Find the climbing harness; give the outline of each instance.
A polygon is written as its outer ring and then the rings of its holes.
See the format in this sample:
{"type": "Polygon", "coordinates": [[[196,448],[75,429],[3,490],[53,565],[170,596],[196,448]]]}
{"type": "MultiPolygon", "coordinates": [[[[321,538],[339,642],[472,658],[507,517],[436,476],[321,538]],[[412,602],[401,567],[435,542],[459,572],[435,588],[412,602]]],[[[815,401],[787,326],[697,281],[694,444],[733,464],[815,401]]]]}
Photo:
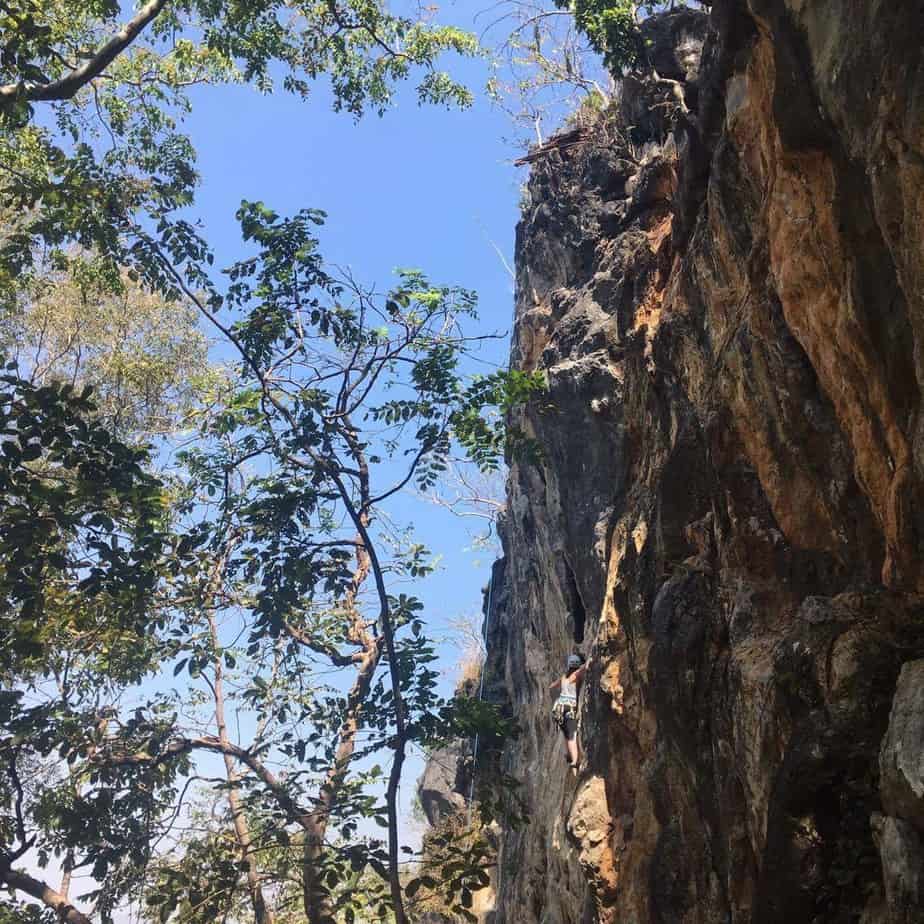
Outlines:
{"type": "Polygon", "coordinates": [[[558,726],[564,731],[566,723],[568,719],[576,720],[576,703],[560,699],[555,702],[552,711],[553,718],[558,726]]]}
{"type": "Polygon", "coordinates": [[[576,684],[566,677],[562,677],[560,692],[553,706],[552,713],[555,720],[559,727],[564,728],[564,723],[567,718],[575,718],[576,714],[577,698],[576,684]]]}
{"type": "Polygon", "coordinates": [[[571,674],[585,662],[581,655],[571,654],[567,661],[568,675],[562,677],[559,694],[553,706],[552,713],[555,723],[565,732],[567,719],[576,720],[577,712],[577,682],[569,679],[571,674]]]}

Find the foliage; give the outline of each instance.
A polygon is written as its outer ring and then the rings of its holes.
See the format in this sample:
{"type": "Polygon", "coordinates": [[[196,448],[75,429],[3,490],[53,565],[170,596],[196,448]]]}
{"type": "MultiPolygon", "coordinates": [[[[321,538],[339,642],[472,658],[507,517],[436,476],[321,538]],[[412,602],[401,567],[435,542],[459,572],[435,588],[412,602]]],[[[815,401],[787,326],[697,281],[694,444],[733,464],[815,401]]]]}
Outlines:
{"type": "MultiPolygon", "coordinates": [[[[176,913],[181,920],[196,924],[225,919],[236,912],[246,914],[238,894],[238,883],[241,873],[240,855],[234,840],[223,830],[208,831],[208,821],[202,812],[197,819],[205,827],[206,833],[183,838],[181,851],[158,862],[154,869],[153,881],[147,892],[146,905],[155,912],[154,919],[165,922],[176,913]]],[[[225,822],[230,828],[230,818],[224,818],[225,822]]]]}
{"type": "MultiPolygon", "coordinates": [[[[481,427],[477,420],[497,402],[504,414],[539,387],[516,374],[468,384],[459,363],[471,346],[460,325],[475,312],[474,294],[459,287],[433,285],[420,271],[406,270],[385,297],[327,270],[313,233],[322,215],[307,209],[285,218],[261,203],[243,202],[238,217],[251,254],[214,277],[208,259],[160,264],[239,358],[216,402],[195,409],[196,434],[175,457],[178,469],[136,496],[138,504],[170,499],[169,537],[153,528],[156,508],[142,507],[153,540],[150,553],[133,531],[130,573],[147,596],[143,622],[123,626],[133,585],[117,553],[106,547],[104,568],[76,561],[80,591],[97,591],[111,606],[92,628],[104,659],[84,643],[83,625],[61,632],[65,611],[75,621],[89,606],[63,597],[54,641],[38,651],[31,676],[16,668],[17,687],[4,694],[0,764],[7,776],[6,833],[14,859],[31,847],[44,863],[56,856],[102,883],[91,899],[102,920],[147,880],[147,912],[156,920],[209,920],[249,906],[261,924],[260,908],[301,902],[308,920],[351,919],[370,906],[403,922],[396,793],[406,748],[460,735],[510,733],[507,726],[478,703],[442,702],[421,602],[395,582],[423,577],[433,568],[430,552],[388,518],[389,501],[411,483],[428,490],[444,470],[455,442],[462,442],[484,467],[496,466],[506,444],[500,421],[481,427]],[[227,806],[204,830],[184,830],[180,821],[187,783],[197,776],[212,778],[211,796],[227,806]],[[141,690],[136,684],[147,671],[182,681],[186,690],[141,690]],[[217,755],[225,766],[222,780],[207,768],[217,755]],[[231,738],[230,728],[249,728],[249,742],[231,738]],[[386,839],[368,834],[369,824],[385,828],[386,839]],[[374,762],[390,756],[388,775],[374,762]],[[21,785],[28,772],[41,786],[21,785]],[[165,839],[177,846],[158,853],[165,839]]],[[[57,430],[44,419],[41,431],[52,435],[39,455],[46,467],[58,464],[57,430]]],[[[83,426],[120,460],[123,452],[101,423],[92,419],[83,426]]],[[[73,396],[69,386],[37,388],[15,379],[24,395],[73,396]]],[[[78,535],[90,502],[81,494],[67,527],[78,535]]],[[[108,496],[119,484],[114,472],[101,469],[94,484],[108,496]]],[[[84,435],[77,470],[102,449],[84,435]]],[[[51,575],[43,571],[33,594],[46,597],[51,575]]],[[[116,497],[123,521],[135,509],[116,497]]]]}
{"type": "Polygon", "coordinates": [[[107,279],[95,261],[86,255],[72,259],[69,274],[49,268],[24,283],[17,300],[0,319],[0,346],[15,357],[24,374],[35,384],[67,383],[79,390],[91,382],[94,386],[95,417],[114,435],[134,441],[170,433],[178,429],[198,401],[221,385],[219,372],[208,364],[206,339],[199,328],[199,314],[186,302],[167,302],[163,297],[146,292],[127,276],[107,279]]]}
{"type": "Polygon", "coordinates": [[[435,64],[445,51],[467,56],[476,52],[475,39],[455,27],[393,14],[375,0],[334,0],[324,3],[259,0],[230,4],[201,0],[149,0],[119,34],[120,3],[71,0],[13,0],[0,13],[0,210],[14,219],[0,238],[0,293],[11,299],[22,276],[32,272],[36,253],[45,248],[59,267],[70,260],[68,242],[95,252],[113,279],[124,265],[167,295],[172,291],[138,238],[143,229],[155,226],[159,245],[171,253],[178,247],[204,254],[206,249],[195,226],[178,214],[191,203],[197,179],[194,148],[179,126],[191,107],[189,87],[246,82],[267,93],[279,82],[286,91],[307,97],[313,81],[327,75],[336,107],[358,116],[368,109],[381,112],[390,105],[396,83],[419,73],[418,96],[421,102],[466,106],[471,94],[435,64]]]}
{"type": "MultiPolygon", "coordinates": [[[[225,304],[246,312],[234,323],[216,320],[241,353],[239,392],[204,431],[209,442],[184,458],[205,493],[220,499],[221,516],[211,542],[214,557],[225,534],[236,537],[226,576],[241,583],[252,608],[246,656],[267,662],[281,640],[288,640],[275,663],[276,685],[294,685],[282,699],[266,705],[271,726],[290,728],[271,745],[305,767],[302,783],[314,777],[323,811],[300,823],[315,870],[310,874],[319,905],[335,911],[352,908],[355,876],[369,866],[392,881],[391,903],[399,916],[395,795],[405,751],[411,741],[429,742],[440,733],[458,734],[459,711],[442,706],[436,694],[435,654],[423,631],[420,602],[413,597],[387,591],[386,574],[424,576],[430,569],[425,548],[393,535],[391,562],[380,557],[385,549],[371,537],[370,524],[389,499],[411,482],[427,489],[445,468],[459,420],[469,426],[488,399],[485,390],[465,388],[458,375],[457,365],[468,344],[457,325],[474,311],[474,295],[462,288],[433,286],[420,271],[402,271],[398,285],[381,300],[349,279],[333,279],[322,265],[311,229],[322,217],[306,210],[287,220],[260,203],[244,203],[239,213],[245,239],[252,241],[257,254],[230,267],[225,304]],[[301,658],[315,654],[338,664],[359,663],[352,689],[339,697],[305,689],[301,658]],[[350,764],[373,757],[385,747],[394,751],[384,806],[360,793],[379,776],[376,769],[349,777],[350,764]],[[238,477],[243,488],[230,492],[228,471],[264,456],[273,476],[238,477]],[[375,839],[356,842],[357,813],[388,828],[387,853],[375,839]],[[366,605],[361,600],[364,581],[371,575],[376,590],[366,605]],[[294,705],[301,707],[295,726],[287,726],[294,705]],[[358,646],[356,655],[344,654],[341,646],[358,646]],[[387,671],[376,675],[380,658],[387,671]],[[316,730],[305,735],[306,719],[316,730]]],[[[518,401],[523,383],[494,379],[491,392],[518,401]]],[[[486,466],[494,463],[500,441],[482,448],[474,436],[464,436],[486,466]]],[[[254,701],[275,691],[258,677],[243,696],[254,701]]],[[[199,278],[213,305],[218,303],[217,287],[199,278]]],[[[187,662],[191,674],[203,670],[205,655],[187,662]]]]}
{"type": "Polygon", "coordinates": [[[11,902],[0,898],[0,924],[57,924],[57,919],[54,913],[48,909],[44,909],[32,902],[11,902]]]}
{"type": "Polygon", "coordinates": [[[389,105],[395,83],[418,71],[420,101],[466,106],[469,93],[435,66],[443,51],[472,54],[475,41],[457,29],[393,14],[375,0],[217,2],[148,0],[120,30],[121,4],[16,0],[0,9],[0,337],[22,362],[0,376],[0,584],[0,881],[16,891],[16,902],[0,904],[0,916],[43,922],[52,904],[43,885],[15,868],[33,857],[39,868],[61,867],[67,902],[72,875],[91,879],[97,887],[73,899],[106,924],[121,904],[144,895],[144,914],[162,923],[252,917],[256,924],[405,919],[396,797],[407,749],[459,734],[503,734],[506,724],[476,705],[441,700],[423,606],[407,585],[432,571],[433,557],[407,526],[394,523],[394,498],[411,485],[430,491],[460,445],[487,470],[512,450],[504,419],[542,386],[513,372],[470,384],[460,371],[471,343],[462,327],[475,313],[474,293],[407,269],[385,297],[324,265],[313,232],[324,216],[308,208],[284,218],[260,202],[243,201],[238,216],[249,255],[218,274],[199,226],[187,217],[197,180],[193,146],[181,130],[193,86],[245,82],[267,92],[276,83],[303,97],[314,79],[329,77],[336,107],[357,115],[389,105]],[[233,366],[221,377],[212,374],[194,316],[207,322],[233,366]],[[157,443],[159,478],[151,476],[152,454],[129,444],[175,432],[181,421],[190,428],[181,451],[157,443]]]}
{"type": "Polygon", "coordinates": [[[640,38],[638,26],[637,10],[640,5],[628,0],[555,0],[558,7],[572,11],[578,28],[587,36],[594,50],[603,56],[605,65],[615,74],[621,74],[624,69],[636,66],[640,60],[640,38]]]}
{"type": "Polygon", "coordinates": [[[427,834],[424,840],[421,861],[415,875],[405,885],[415,915],[438,914],[452,921],[478,922],[473,909],[476,893],[489,887],[491,883],[490,873],[496,862],[496,847],[491,830],[477,818],[473,821],[467,820],[464,813],[455,813],[427,834]]]}
{"type": "Polygon", "coordinates": [[[585,95],[576,109],[566,119],[567,124],[574,127],[592,126],[605,116],[610,101],[600,93],[593,92],[585,95]]]}
{"type": "Polygon", "coordinates": [[[542,371],[528,372],[512,369],[477,378],[467,387],[463,406],[455,413],[452,421],[456,437],[475,463],[484,471],[496,470],[501,459],[518,454],[534,458],[540,448],[521,431],[509,425],[508,417],[512,408],[524,405],[547,391],[547,384],[542,371]],[[485,409],[496,409],[497,413],[491,418],[485,415],[485,409]]]}
{"type": "MultiPolygon", "coordinates": [[[[665,11],[665,4],[657,2],[646,2],[636,3],[629,0],[555,0],[556,6],[572,11],[577,28],[588,38],[593,49],[603,57],[604,63],[613,75],[620,76],[626,71],[643,66],[647,61],[646,49],[640,27],[642,19],[653,14],[665,11]]],[[[671,3],[668,9],[673,10],[676,4],[671,3]]]]}
{"type": "Polygon", "coordinates": [[[159,482],[144,472],[145,455],[122,444],[92,418],[91,388],[76,393],[69,384],[37,387],[18,376],[15,364],[8,364],[0,379],[4,389],[0,396],[0,492],[5,500],[0,510],[0,592],[6,604],[0,623],[0,669],[23,671],[66,634],[90,640],[98,647],[103,640],[97,633],[106,626],[116,632],[143,633],[146,624],[145,603],[153,589],[163,536],[161,532],[162,498],[159,482]]]}

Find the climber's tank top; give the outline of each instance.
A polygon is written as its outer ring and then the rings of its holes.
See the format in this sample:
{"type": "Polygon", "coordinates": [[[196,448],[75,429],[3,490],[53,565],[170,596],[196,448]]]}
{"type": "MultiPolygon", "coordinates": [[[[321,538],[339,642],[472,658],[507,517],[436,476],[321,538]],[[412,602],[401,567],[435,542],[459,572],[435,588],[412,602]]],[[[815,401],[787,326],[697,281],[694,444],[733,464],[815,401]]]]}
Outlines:
{"type": "Polygon", "coordinates": [[[576,705],[577,699],[576,683],[564,676],[561,682],[560,693],[558,698],[558,702],[573,706],[576,705]]]}

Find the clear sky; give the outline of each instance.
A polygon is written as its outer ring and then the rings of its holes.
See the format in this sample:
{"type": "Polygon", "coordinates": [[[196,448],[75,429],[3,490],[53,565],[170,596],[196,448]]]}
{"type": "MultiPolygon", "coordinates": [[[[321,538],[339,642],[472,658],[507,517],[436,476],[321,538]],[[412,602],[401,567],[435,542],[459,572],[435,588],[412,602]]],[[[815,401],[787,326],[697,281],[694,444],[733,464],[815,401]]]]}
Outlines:
{"type": "MultiPolygon", "coordinates": [[[[332,112],[328,90],[321,84],[308,103],[281,92],[266,97],[245,86],[200,91],[187,126],[196,147],[202,182],[195,209],[217,254],[216,265],[226,265],[244,254],[234,213],[241,199],[259,199],[284,215],[306,206],[327,211],[327,223],[319,231],[322,253],[329,262],[350,267],[359,280],[386,290],[394,281],[395,267],[422,268],[436,284],[461,284],[480,293],[479,320],[468,333],[504,333],[502,340],[488,342],[481,354],[485,365],[472,365],[472,371],[491,372],[496,364],[506,365],[513,308],[513,281],[497,250],[511,266],[522,170],[511,165],[518,152],[501,139],[511,130],[506,116],[491,106],[482,91],[488,72],[484,61],[462,61],[454,70],[477,92],[474,106],[464,111],[418,106],[411,83],[400,90],[397,104],[382,117],[370,114],[358,122],[347,114],[332,112]]],[[[424,543],[443,556],[440,571],[419,587],[434,621],[477,608],[488,573],[487,556],[468,554],[470,525],[407,494],[397,514],[417,525],[424,543]]]]}

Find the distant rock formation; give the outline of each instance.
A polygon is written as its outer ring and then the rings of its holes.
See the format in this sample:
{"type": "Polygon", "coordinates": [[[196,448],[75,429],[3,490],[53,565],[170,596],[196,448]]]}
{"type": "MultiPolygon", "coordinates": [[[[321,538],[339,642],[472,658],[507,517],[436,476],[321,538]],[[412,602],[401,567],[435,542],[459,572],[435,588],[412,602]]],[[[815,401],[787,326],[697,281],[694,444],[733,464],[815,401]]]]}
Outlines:
{"type": "Polygon", "coordinates": [[[435,828],[449,817],[457,812],[464,810],[466,802],[459,780],[464,747],[463,742],[457,742],[436,750],[429,755],[422,775],[419,780],[417,789],[422,808],[429,824],[435,828]]]}

